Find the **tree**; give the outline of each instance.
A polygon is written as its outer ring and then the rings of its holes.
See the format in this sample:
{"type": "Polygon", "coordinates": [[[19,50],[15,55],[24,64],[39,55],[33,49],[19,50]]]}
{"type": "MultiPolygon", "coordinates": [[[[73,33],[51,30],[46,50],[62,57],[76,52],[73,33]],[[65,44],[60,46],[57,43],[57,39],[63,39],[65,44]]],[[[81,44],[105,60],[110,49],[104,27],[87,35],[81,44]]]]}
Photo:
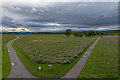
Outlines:
{"type": "Polygon", "coordinates": [[[92,30],[91,31],[91,36],[95,36],[96,34],[96,32],[92,30]]]}
{"type": "Polygon", "coordinates": [[[96,34],[96,32],[92,30],[90,30],[86,32],[85,35],[89,37],[97,35],[96,34]]]}
{"type": "Polygon", "coordinates": [[[71,34],[72,30],[71,29],[67,29],[65,32],[65,34],[67,37],[71,34]]]}

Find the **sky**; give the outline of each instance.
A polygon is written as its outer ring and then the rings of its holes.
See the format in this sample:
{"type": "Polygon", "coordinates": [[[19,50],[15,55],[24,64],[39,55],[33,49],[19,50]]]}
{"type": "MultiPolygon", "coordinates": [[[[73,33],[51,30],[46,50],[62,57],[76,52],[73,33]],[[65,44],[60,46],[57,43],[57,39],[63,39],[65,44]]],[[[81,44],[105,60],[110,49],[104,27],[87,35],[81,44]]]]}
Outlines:
{"type": "Polygon", "coordinates": [[[38,1],[36,0],[13,0],[5,0],[2,2],[2,6],[0,6],[1,11],[0,14],[2,18],[2,22],[0,23],[1,29],[4,32],[55,32],[64,31],[67,29],[71,29],[74,31],[96,30],[111,30],[118,29],[117,22],[118,24],[118,0],[109,0],[109,3],[107,0],[103,0],[106,2],[95,1],[97,0],[91,0],[91,2],[89,2],[86,0],[83,2],[76,0],[72,1],[66,0],[59,1],[53,0],[49,1],[47,0],[43,2],[43,1],[36,2],[38,1]]]}

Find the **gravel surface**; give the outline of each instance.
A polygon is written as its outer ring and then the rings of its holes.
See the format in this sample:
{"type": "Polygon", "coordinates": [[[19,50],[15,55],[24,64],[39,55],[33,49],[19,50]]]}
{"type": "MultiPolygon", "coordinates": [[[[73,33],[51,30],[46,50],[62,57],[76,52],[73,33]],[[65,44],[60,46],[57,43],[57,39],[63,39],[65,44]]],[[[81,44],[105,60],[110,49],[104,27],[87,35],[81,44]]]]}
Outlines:
{"type": "Polygon", "coordinates": [[[105,35],[107,36],[102,36],[105,37],[120,37],[120,35],[105,35]]]}
{"type": "MultiPolygon", "coordinates": [[[[23,64],[18,57],[16,53],[12,47],[11,44],[14,40],[18,39],[19,38],[17,35],[17,38],[13,40],[10,41],[7,45],[7,47],[8,49],[11,62],[11,64],[12,68],[10,73],[8,77],[9,78],[40,78],[38,77],[33,75],[25,68],[23,64]]],[[[93,45],[89,47],[89,48],[77,63],[69,72],[62,77],[60,78],[77,78],[80,73],[86,62],[88,57],[96,44],[100,38],[100,37],[92,44],[93,45]]]]}
{"type": "Polygon", "coordinates": [[[7,45],[8,50],[11,62],[12,69],[11,70],[10,75],[9,73],[8,78],[37,78],[37,77],[33,75],[25,68],[23,64],[18,57],[16,53],[11,45],[11,43],[15,40],[19,38],[18,36],[16,39],[10,41],[7,45]]]}

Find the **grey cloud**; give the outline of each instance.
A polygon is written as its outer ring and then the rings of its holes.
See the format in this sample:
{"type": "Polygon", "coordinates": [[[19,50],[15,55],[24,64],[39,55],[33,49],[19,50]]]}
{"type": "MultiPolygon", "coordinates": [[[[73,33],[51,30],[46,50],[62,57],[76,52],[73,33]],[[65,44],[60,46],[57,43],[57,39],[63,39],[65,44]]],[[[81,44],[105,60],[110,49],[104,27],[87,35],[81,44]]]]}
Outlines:
{"type": "Polygon", "coordinates": [[[17,24],[12,22],[13,19],[12,19],[8,17],[4,16],[3,18],[2,16],[2,25],[5,26],[12,27],[16,27],[17,29],[18,26],[22,26],[22,24],[17,24]]]}
{"type": "MultiPolygon", "coordinates": [[[[60,3],[50,3],[50,4],[46,6],[42,6],[24,5],[21,4],[17,5],[11,5],[7,6],[3,5],[3,10],[10,12],[13,17],[14,18],[10,19],[9,20],[9,16],[7,16],[8,18],[7,18],[3,16],[3,25],[10,26],[8,27],[12,26],[16,27],[20,26],[27,27],[36,27],[40,28],[49,27],[59,27],[54,25],[53,26],[47,25],[41,25],[43,24],[52,23],[56,23],[61,24],[61,27],[68,27],[73,28],[71,27],[82,28],[86,28],[102,26],[110,26],[117,25],[118,19],[118,4],[114,2],[111,3],[107,2],[93,3],[85,2],[87,3],[81,2],[66,2],[62,3],[62,2],[60,3]],[[15,20],[13,15],[19,15],[17,16],[21,18],[17,21],[22,23],[20,24],[19,24],[12,21],[16,21],[15,20]]],[[[3,13],[5,13],[4,11],[3,13]]]]}
{"type": "Polygon", "coordinates": [[[118,23],[117,22],[117,5],[115,5],[116,7],[112,9],[111,10],[111,6],[109,6],[113,4],[113,5],[116,3],[99,3],[91,4],[91,6],[88,2],[86,5],[87,6],[79,6],[83,4],[81,3],[65,3],[61,4],[61,7],[60,4],[56,3],[58,4],[53,5],[52,7],[48,7],[48,11],[45,11],[47,12],[41,15],[37,15],[36,14],[37,18],[31,20],[31,21],[42,22],[54,22],[66,24],[77,24],[92,25],[92,26],[95,25],[107,25],[112,22],[114,24],[118,23]],[[114,19],[111,19],[112,18],[114,19]]]}

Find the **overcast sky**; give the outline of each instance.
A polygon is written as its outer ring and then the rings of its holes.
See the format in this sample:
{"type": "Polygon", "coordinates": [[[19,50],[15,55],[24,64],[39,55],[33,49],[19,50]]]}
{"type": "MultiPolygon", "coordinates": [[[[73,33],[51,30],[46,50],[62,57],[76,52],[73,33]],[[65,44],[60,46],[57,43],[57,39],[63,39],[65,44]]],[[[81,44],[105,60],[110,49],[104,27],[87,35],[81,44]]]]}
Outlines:
{"type": "Polygon", "coordinates": [[[23,31],[38,31],[42,32],[55,31],[63,31],[67,29],[71,29],[75,31],[88,30],[106,30],[117,29],[118,13],[118,3],[116,2],[42,2],[36,3],[38,2],[33,2],[30,0],[32,2],[26,3],[28,2],[7,2],[7,1],[2,3],[2,22],[1,27],[2,25],[2,31],[16,32],[23,31]]]}

